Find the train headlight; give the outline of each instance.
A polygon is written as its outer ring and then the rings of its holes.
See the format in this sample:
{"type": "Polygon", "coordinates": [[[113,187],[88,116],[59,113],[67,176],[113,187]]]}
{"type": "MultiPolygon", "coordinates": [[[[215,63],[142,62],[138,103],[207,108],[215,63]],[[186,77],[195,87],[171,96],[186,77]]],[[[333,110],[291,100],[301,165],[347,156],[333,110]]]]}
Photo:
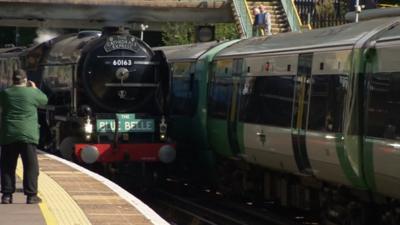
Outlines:
{"type": "Polygon", "coordinates": [[[166,136],[165,134],[160,134],[160,138],[161,140],[165,140],[166,136]]]}
{"type": "Polygon", "coordinates": [[[93,124],[91,122],[90,117],[87,117],[86,122],[84,124],[83,129],[84,127],[85,136],[86,140],[90,140],[91,139],[91,135],[93,132],[93,124]]]}
{"type": "Polygon", "coordinates": [[[160,136],[160,140],[165,140],[167,137],[167,125],[165,119],[165,117],[163,116],[160,123],[159,128],[160,136]]]}
{"type": "Polygon", "coordinates": [[[85,133],[90,134],[93,132],[93,125],[91,124],[85,124],[84,127],[85,133]]]}

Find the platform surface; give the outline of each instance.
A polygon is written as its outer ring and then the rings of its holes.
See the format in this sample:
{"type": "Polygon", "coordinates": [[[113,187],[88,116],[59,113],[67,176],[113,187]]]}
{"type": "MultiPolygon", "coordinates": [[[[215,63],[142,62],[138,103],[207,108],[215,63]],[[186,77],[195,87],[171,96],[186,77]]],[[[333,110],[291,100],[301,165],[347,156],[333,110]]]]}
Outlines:
{"type": "Polygon", "coordinates": [[[18,178],[17,185],[17,191],[14,195],[14,204],[0,204],[0,225],[7,225],[103,225],[148,225],[153,224],[158,225],[169,224],[150,208],[138,199],[114,183],[109,180],[68,161],[59,158],[55,156],[39,152],[38,156],[40,169],[39,182],[39,195],[44,201],[38,205],[33,205],[25,204],[26,198],[23,194],[21,181],[22,173],[22,164],[19,159],[17,171],[18,178]]]}
{"type": "Polygon", "coordinates": [[[13,197],[14,204],[6,205],[0,204],[0,225],[19,225],[25,224],[27,218],[29,218],[29,225],[46,225],[44,218],[38,205],[33,205],[25,204],[26,198],[23,193],[22,188],[22,180],[18,178],[16,184],[17,190],[13,197]]]}

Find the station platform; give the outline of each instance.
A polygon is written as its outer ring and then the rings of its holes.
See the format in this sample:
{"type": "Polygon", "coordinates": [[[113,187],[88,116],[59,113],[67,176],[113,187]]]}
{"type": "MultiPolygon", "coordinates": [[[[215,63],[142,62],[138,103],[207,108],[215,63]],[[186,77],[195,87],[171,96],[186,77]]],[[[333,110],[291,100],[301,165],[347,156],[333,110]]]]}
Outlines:
{"type": "Polygon", "coordinates": [[[43,202],[37,205],[25,204],[26,198],[23,193],[21,180],[23,172],[21,162],[19,159],[17,170],[17,192],[13,194],[14,200],[13,204],[0,204],[0,225],[108,225],[160,225],[169,224],[144,203],[111,181],[99,175],[66,160],[42,152],[38,152],[38,156],[40,169],[39,182],[39,196],[42,198],[43,202]]]}

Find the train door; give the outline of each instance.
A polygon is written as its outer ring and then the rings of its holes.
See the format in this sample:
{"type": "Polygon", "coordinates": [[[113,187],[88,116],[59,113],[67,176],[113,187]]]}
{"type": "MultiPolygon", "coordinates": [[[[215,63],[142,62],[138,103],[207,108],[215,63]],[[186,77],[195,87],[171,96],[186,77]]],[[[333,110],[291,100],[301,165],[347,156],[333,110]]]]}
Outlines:
{"type": "Polygon", "coordinates": [[[172,70],[173,70],[172,74],[173,78],[172,91],[172,101],[174,101],[172,111],[172,115],[186,116],[190,117],[194,114],[195,108],[195,104],[194,97],[195,95],[194,90],[196,85],[194,80],[195,72],[195,62],[177,62],[172,64],[172,70]]]}
{"type": "Polygon", "coordinates": [[[347,94],[349,74],[352,56],[351,50],[338,50],[340,51],[314,52],[311,80],[311,84],[306,139],[306,143],[307,153],[314,176],[320,179],[342,184],[350,184],[349,180],[346,174],[348,171],[343,160],[344,148],[344,139],[343,130],[345,101],[348,95],[347,94]]]}
{"type": "Polygon", "coordinates": [[[309,173],[310,165],[307,153],[306,146],[306,132],[307,118],[309,102],[309,96],[313,53],[308,54],[300,54],[298,60],[298,66],[296,78],[296,82],[294,94],[293,114],[292,121],[292,138],[293,152],[299,171],[306,173],[309,173]]]}
{"type": "Polygon", "coordinates": [[[212,149],[213,149],[220,155],[227,157],[235,155],[235,150],[232,150],[228,131],[228,125],[231,117],[230,113],[232,112],[231,108],[233,88],[233,81],[234,59],[220,59],[215,61],[214,60],[211,76],[209,83],[208,98],[208,106],[207,129],[208,139],[212,149]]]}
{"type": "Polygon", "coordinates": [[[239,122],[243,127],[243,143],[245,151],[244,155],[249,162],[268,168],[293,173],[299,173],[294,159],[291,141],[292,137],[291,126],[293,104],[294,88],[297,70],[298,56],[294,55],[250,57],[244,59],[246,72],[243,78],[244,83],[240,92],[240,101],[239,122]]]}
{"type": "Polygon", "coordinates": [[[181,142],[184,141],[191,140],[193,132],[189,132],[193,129],[190,127],[193,115],[195,111],[195,103],[194,94],[195,82],[194,84],[195,63],[191,61],[182,61],[180,62],[175,62],[171,64],[172,70],[172,75],[171,106],[170,111],[172,123],[172,127],[170,129],[172,137],[176,140],[181,142]],[[187,132],[182,132],[180,131],[188,129],[190,130],[187,132]]]}
{"type": "Polygon", "coordinates": [[[238,114],[239,96],[239,92],[241,85],[241,78],[243,59],[235,59],[233,64],[232,79],[232,91],[231,102],[228,114],[228,122],[227,126],[228,132],[228,137],[230,145],[231,150],[233,154],[240,154],[243,149],[239,147],[238,131],[240,134],[242,130],[238,123],[238,114]]]}

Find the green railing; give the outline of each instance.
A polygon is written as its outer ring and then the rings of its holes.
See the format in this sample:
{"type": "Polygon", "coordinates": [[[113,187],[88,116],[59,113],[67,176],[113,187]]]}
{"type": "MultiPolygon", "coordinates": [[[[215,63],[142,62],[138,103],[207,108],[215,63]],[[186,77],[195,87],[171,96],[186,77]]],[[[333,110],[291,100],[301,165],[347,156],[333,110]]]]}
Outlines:
{"type": "Polygon", "coordinates": [[[302,27],[302,24],[293,0],[281,0],[281,2],[287,16],[288,21],[291,29],[291,31],[301,31],[302,27]]]}
{"type": "Polygon", "coordinates": [[[247,6],[246,0],[233,0],[232,2],[236,11],[236,13],[240,21],[239,21],[243,32],[243,36],[247,38],[250,37],[252,37],[252,24],[251,20],[247,6]]]}

